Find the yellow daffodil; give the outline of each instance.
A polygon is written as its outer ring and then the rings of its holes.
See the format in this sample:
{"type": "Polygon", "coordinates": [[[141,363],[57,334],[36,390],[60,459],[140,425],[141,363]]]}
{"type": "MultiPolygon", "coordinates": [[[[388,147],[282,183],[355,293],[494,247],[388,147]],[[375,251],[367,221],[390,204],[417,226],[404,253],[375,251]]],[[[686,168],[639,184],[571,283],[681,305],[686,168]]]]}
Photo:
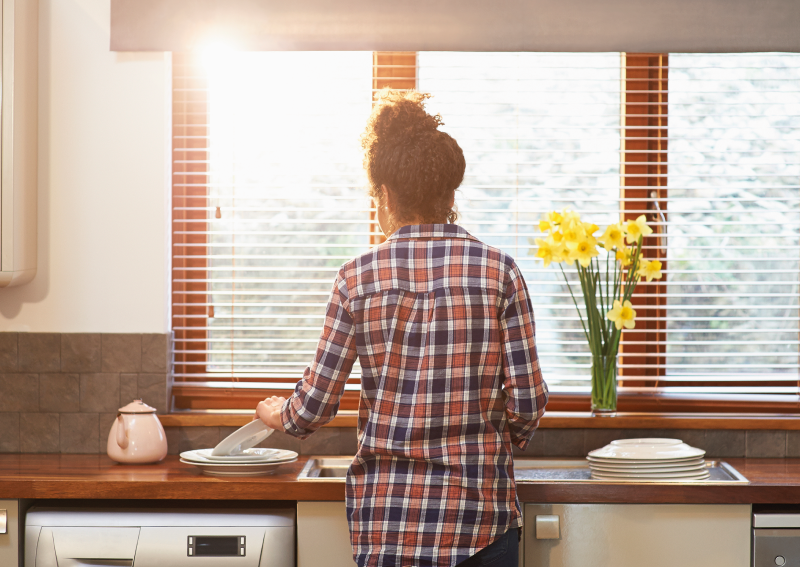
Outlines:
{"type": "Polygon", "coordinates": [[[652,281],[654,279],[661,279],[662,275],[661,271],[662,263],[657,260],[648,261],[643,259],[636,274],[641,278],[646,278],[648,282],[652,281]]]}
{"type": "Polygon", "coordinates": [[[631,249],[623,246],[622,244],[622,248],[618,247],[616,253],[616,260],[620,261],[622,267],[626,267],[632,263],[631,253],[631,249]]]}
{"type": "Polygon", "coordinates": [[[562,224],[563,236],[563,240],[569,250],[575,250],[580,242],[586,239],[587,236],[583,227],[580,223],[574,223],[569,226],[562,224]]]}
{"type": "Polygon", "coordinates": [[[631,301],[627,300],[623,303],[618,300],[614,300],[613,309],[607,313],[607,318],[613,322],[614,322],[616,329],[619,330],[624,326],[627,330],[635,327],[635,322],[636,312],[632,307],[631,301]]]}
{"type": "Polygon", "coordinates": [[[580,224],[581,222],[579,213],[566,209],[564,209],[561,215],[561,219],[560,224],[562,224],[570,226],[574,224],[580,224]]]}
{"type": "Polygon", "coordinates": [[[539,222],[540,231],[544,232],[550,230],[556,230],[557,226],[561,223],[563,218],[561,214],[555,211],[550,211],[552,212],[545,213],[542,218],[539,222]]]}
{"type": "Polygon", "coordinates": [[[641,215],[634,221],[628,221],[626,227],[626,239],[629,244],[637,242],[640,236],[647,236],[653,232],[651,228],[646,223],[646,219],[645,215],[641,215]]]}
{"type": "MultiPolygon", "coordinates": [[[[607,252],[616,247],[618,251],[624,247],[624,234],[620,224],[616,223],[608,226],[604,232],[599,238],[599,240],[603,245],[607,252]]],[[[618,255],[616,259],[620,259],[618,255]]]]}
{"type": "Polygon", "coordinates": [[[536,252],[537,257],[542,258],[544,263],[544,267],[548,267],[553,259],[553,249],[550,244],[545,240],[540,238],[536,238],[535,242],[538,247],[537,254],[536,252]]]}
{"type": "Polygon", "coordinates": [[[599,230],[599,228],[596,224],[590,223],[582,223],[584,230],[584,232],[588,235],[592,235],[599,230]]]}
{"type": "Polygon", "coordinates": [[[559,233],[553,233],[547,237],[546,241],[552,252],[552,261],[558,263],[563,262],[567,257],[569,252],[564,243],[562,235],[559,233]]]}
{"type": "Polygon", "coordinates": [[[577,242],[575,248],[571,248],[569,258],[572,261],[578,260],[582,267],[589,267],[592,257],[599,255],[596,245],[596,239],[590,235],[577,242]]]}

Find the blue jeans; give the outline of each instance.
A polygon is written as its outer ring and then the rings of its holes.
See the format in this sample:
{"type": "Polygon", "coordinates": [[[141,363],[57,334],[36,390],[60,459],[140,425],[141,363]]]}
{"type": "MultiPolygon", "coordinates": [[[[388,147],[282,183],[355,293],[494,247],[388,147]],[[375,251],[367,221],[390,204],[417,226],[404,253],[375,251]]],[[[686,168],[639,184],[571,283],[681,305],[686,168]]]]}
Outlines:
{"type": "Polygon", "coordinates": [[[497,540],[468,559],[458,564],[456,567],[518,567],[519,541],[519,528],[511,528],[502,536],[497,540]]]}

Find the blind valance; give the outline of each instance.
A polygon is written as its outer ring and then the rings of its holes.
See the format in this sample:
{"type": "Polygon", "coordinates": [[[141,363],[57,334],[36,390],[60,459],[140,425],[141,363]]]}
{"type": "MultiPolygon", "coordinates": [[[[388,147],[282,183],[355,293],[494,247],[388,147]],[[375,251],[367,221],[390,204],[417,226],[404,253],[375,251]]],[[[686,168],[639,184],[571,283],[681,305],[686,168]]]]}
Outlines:
{"type": "Polygon", "coordinates": [[[408,0],[401,2],[366,0],[299,0],[292,2],[273,0],[111,0],[111,49],[115,51],[184,51],[198,49],[209,43],[226,43],[235,49],[263,51],[280,50],[432,50],[444,51],[697,52],[800,51],[800,4],[795,0],[675,0],[667,2],[632,0],[562,0],[558,1],[504,0],[495,3],[482,0],[408,0]]]}

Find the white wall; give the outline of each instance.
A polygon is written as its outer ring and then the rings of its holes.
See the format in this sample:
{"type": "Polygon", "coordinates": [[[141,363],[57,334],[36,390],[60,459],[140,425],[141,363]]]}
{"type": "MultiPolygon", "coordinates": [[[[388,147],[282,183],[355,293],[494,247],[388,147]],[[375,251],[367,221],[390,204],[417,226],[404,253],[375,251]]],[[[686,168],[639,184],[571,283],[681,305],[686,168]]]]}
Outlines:
{"type": "Polygon", "coordinates": [[[162,333],[168,331],[168,126],[168,57],[161,53],[114,53],[109,50],[110,0],[39,0],[39,250],[38,273],[32,282],[21,287],[0,289],[0,331],[61,332],[139,332],[162,333]]]}

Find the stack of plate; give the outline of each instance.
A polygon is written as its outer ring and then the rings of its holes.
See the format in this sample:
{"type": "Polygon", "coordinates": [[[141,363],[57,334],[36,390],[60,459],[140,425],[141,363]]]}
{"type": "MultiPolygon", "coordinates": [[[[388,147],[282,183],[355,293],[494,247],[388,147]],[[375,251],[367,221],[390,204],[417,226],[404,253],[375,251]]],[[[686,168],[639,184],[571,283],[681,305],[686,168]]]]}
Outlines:
{"type": "Polygon", "coordinates": [[[709,473],[704,460],[705,451],[690,446],[677,439],[646,438],[617,440],[600,449],[590,452],[588,458],[592,479],[622,482],[691,482],[709,479],[709,473]]]}
{"type": "Polygon", "coordinates": [[[203,449],[188,451],[181,453],[181,462],[196,466],[207,474],[219,476],[255,476],[272,474],[278,466],[297,460],[298,454],[294,451],[253,447],[268,437],[274,431],[265,425],[259,419],[237,430],[212,449],[203,449]]]}

